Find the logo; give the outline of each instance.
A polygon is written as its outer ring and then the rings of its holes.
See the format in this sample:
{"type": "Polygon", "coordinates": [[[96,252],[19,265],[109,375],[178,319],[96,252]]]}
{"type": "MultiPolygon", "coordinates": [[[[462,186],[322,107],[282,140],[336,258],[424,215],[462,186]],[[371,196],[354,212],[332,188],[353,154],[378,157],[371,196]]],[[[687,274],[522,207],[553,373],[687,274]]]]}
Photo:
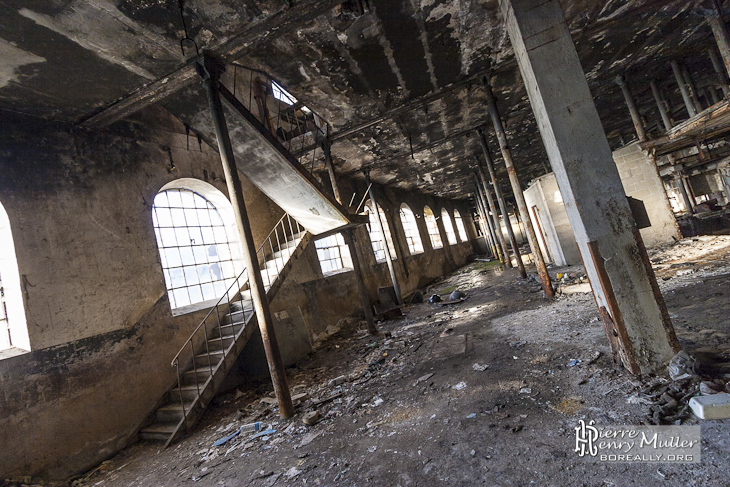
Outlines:
{"type": "Polygon", "coordinates": [[[580,420],[575,428],[575,453],[590,460],[615,463],[696,463],[700,462],[701,446],[700,440],[701,430],[699,426],[633,426],[629,425],[609,426],[595,426],[595,421],[580,420]]]}
{"type": "Polygon", "coordinates": [[[576,435],[576,441],[575,452],[581,457],[588,455],[595,457],[598,453],[598,449],[595,443],[599,437],[599,432],[597,428],[593,426],[596,421],[591,420],[587,425],[584,420],[579,420],[579,426],[575,427],[576,435]]]}

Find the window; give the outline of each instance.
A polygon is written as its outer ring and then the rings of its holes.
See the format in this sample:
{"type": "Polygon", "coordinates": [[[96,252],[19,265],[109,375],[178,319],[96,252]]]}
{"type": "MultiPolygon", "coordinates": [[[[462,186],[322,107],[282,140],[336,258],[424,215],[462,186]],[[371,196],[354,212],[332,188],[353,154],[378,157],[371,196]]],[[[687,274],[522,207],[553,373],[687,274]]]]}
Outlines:
{"type": "MultiPolygon", "coordinates": [[[[153,206],[153,223],[171,308],[174,314],[181,314],[214,305],[226,292],[243,269],[240,256],[240,247],[232,217],[232,210],[228,201],[222,193],[210,185],[205,192],[215,194],[217,206],[199,192],[180,187],[162,190],[155,198],[153,206]],[[221,207],[227,210],[227,219],[221,213],[221,207]]],[[[197,182],[200,187],[208,183],[197,182]]]]}
{"type": "Polygon", "coordinates": [[[352,270],[353,266],[349,249],[341,233],[339,233],[315,241],[315,246],[323,275],[328,275],[344,271],[352,270]]]}
{"type": "Polygon", "coordinates": [[[456,209],[454,209],[454,218],[459,237],[462,242],[467,242],[468,238],[465,226],[462,218],[459,211],[456,209]]]}
{"type": "Polygon", "coordinates": [[[415,217],[411,209],[405,203],[401,205],[399,213],[403,227],[406,240],[410,254],[413,255],[420,253],[424,251],[419,231],[415,217]]]}
{"type": "Polygon", "coordinates": [[[449,245],[454,245],[458,243],[457,239],[450,216],[448,212],[445,208],[442,208],[441,215],[442,220],[443,224],[447,237],[449,245]]]}
{"type": "MultiPolygon", "coordinates": [[[[386,260],[383,235],[381,234],[377,219],[378,217],[372,208],[372,204],[369,199],[365,206],[369,217],[369,223],[367,226],[372,246],[375,256],[377,262],[382,262],[386,260]]],[[[379,217],[385,232],[385,239],[387,240],[390,253],[392,260],[397,258],[393,243],[391,234],[385,214],[381,206],[377,204],[379,217]]]]}
{"type": "Polygon", "coordinates": [[[436,219],[431,209],[427,205],[424,208],[424,217],[432,246],[433,249],[439,249],[443,247],[441,236],[437,224],[436,219]]]}
{"type": "Polygon", "coordinates": [[[0,207],[0,358],[4,358],[22,353],[31,350],[21,289],[21,282],[9,218],[1,204],[0,207]]]}
{"type": "MultiPolygon", "coordinates": [[[[274,98],[283,102],[290,106],[298,103],[298,100],[292,95],[277,83],[273,80],[271,81],[272,95],[274,98]]],[[[302,105],[301,107],[302,111],[307,112],[311,112],[307,107],[302,105]]]]}

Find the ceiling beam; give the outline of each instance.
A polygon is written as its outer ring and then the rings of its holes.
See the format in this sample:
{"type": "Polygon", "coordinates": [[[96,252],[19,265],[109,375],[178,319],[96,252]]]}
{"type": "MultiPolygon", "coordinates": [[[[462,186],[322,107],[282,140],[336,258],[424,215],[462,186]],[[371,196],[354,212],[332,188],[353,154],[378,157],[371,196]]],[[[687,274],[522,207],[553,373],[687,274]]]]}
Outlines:
{"type": "MultiPolygon", "coordinates": [[[[340,4],[343,0],[310,0],[303,2],[298,2],[293,6],[279,11],[267,18],[250,26],[240,33],[210,51],[215,56],[228,63],[240,58],[253,50],[259,45],[268,42],[325,13],[340,4]]],[[[182,66],[161,78],[142,86],[124,97],[115,101],[97,113],[81,120],[78,125],[84,128],[98,128],[107,126],[159,101],[185,87],[198,77],[194,66],[198,59],[190,59],[182,66]]]]}

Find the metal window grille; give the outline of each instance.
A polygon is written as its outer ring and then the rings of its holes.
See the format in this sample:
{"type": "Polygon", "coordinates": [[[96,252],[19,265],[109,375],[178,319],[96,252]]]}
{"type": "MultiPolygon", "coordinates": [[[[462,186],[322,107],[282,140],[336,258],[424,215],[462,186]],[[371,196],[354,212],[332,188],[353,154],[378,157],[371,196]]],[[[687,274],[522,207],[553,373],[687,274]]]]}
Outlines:
{"type": "Polygon", "coordinates": [[[442,207],[441,216],[449,245],[454,245],[458,243],[457,239],[452,222],[450,216],[448,212],[445,208],[442,207]]]}
{"type": "Polygon", "coordinates": [[[198,193],[185,189],[171,189],[159,193],[155,198],[153,206],[153,223],[170,303],[172,309],[208,301],[219,299],[233,282],[236,276],[231,247],[239,244],[235,236],[230,236],[218,211],[212,203],[198,193]]]}
{"type": "Polygon", "coordinates": [[[462,242],[467,242],[468,238],[465,226],[462,218],[459,211],[456,208],[454,211],[454,218],[459,237],[462,242]]]}
{"type": "Polygon", "coordinates": [[[366,209],[369,218],[369,222],[367,226],[374,254],[377,262],[381,262],[386,260],[384,241],[387,240],[392,260],[397,258],[393,243],[391,234],[385,214],[382,208],[378,205],[378,209],[379,217],[383,225],[385,233],[385,240],[380,230],[377,221],[378,217],[372,208],[372,204],[367,204],[366,209]]]}
{"type": "Polygon", "coordinates": [[[343,235],[339,233],[315,241],[315,246],[322,271],[324,275],[343,269],[352,269],[353,267],[349,249],[344,240],[343,235]]]}
{"type": "Polygon", "coordinates": [[[415,217],[412,211],[409,207],[404,204],[400,209],[400,215],[408,248],[411,255],[422,253],[424,249],[415,217]]]}
{"type": "Polygon", "coordinates": [[[443,247],[441,236],[439,231],[435,217],[431,209],[427,205],[424,209],[424,217],[432,246],[433,249],[439,249],[443,247]]]}

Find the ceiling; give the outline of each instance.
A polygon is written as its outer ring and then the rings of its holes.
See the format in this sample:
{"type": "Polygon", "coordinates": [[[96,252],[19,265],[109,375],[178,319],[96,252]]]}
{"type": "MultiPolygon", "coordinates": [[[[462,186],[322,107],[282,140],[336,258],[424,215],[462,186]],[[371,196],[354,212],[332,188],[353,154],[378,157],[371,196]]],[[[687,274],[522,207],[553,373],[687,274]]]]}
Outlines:
{"type": "MultiPolygon", "coordinates": [[[[486,74],[494,87],[523,186],[550,169],[495,0],[351,0],[343,3],[325,0],[185,0],[182,20],[178,0],[0,0],[0,115],[18,113],[75,124],[129,102],[125,114],[158,102],[183,119],[196,117],[187,101],[204,95],[190,66],[196,50],[208,50],[229,62],[234,60],[265,71],[329,122],[334,141],[331,149],[338,172],[361,178],[361,168],[370,168],[375,182],[456,199],[468,198],[479,144],[473,129],[485,125],[500,174],[505,175],[488,117],[481,80],[486,74]],[[189,40],[181,43],[186,27],[189,40]]],[[[687,118],[668,62],[675,58],[687,66],[699,87],[718,83],[706,50],[715,44],[710,30],[694,2],[682,0],[562,0],[563,9],[611,145],[615,148],[633,138],[633,127],[619,87],[612,80],[619,74],[626,75],[652,136],[660,135],[657,110],[648,83],[655,78],[667,97],[677,121],[687,118]]],[[[505,176],[504,191],[511,193],[505,176]]]]}

